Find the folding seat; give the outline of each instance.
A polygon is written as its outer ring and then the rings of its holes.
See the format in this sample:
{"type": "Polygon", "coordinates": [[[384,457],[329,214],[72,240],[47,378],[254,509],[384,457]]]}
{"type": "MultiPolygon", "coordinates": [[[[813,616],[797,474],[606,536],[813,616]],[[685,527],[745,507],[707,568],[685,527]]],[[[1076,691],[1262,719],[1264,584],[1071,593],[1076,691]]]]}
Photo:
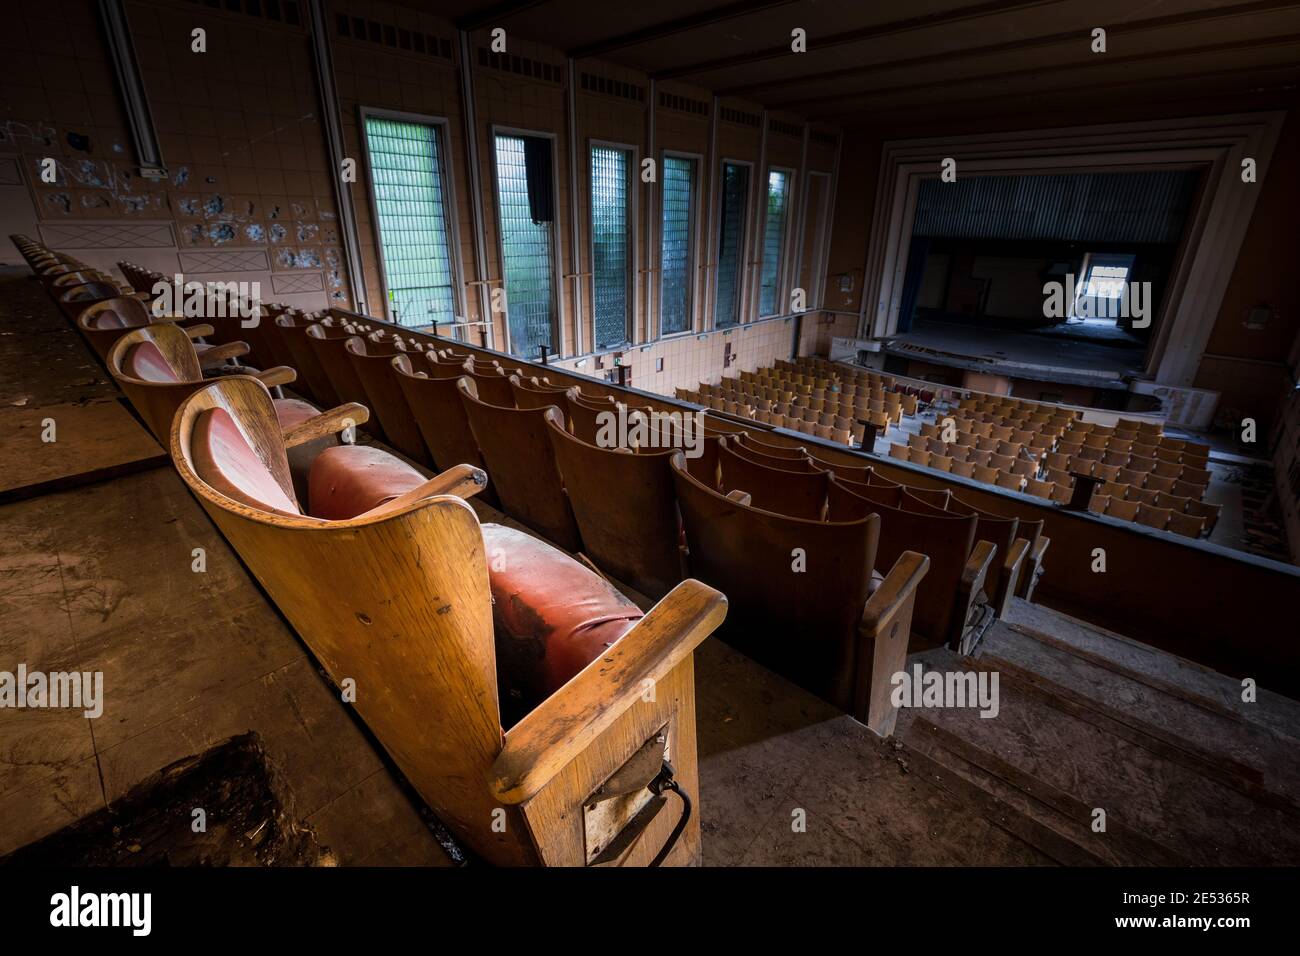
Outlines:
{"type": "Polygon", "coordinates": [[[1077,457],[1084,446],[1080,443],[1071,443],[1063,440],[1059,440],[1056,445],[1056,450],[1060,453],[1072,457],[1077,457]]]}
{"type": "Polygon", "coordinates": [[[1101,462],[1103,458],[1104,454],[1103,450],[1093,446],[1084,445],[1079,447],[1075,457],[1096,462],[1101,462]]]}
{"type": "Polygon", "coordinates": [[[1087,510],[1092,513],[1099,514],[1105,513],[1111,499],[1108,495],[1103,494],[1098,490],[1093,493],[1088,504],[1087,510]]]}
{"type": "Polygon", "coordinates": [[[1138,501],[1130,501],[1112,496],[1107,501],[1106,515],[1128,521],[1136,521],[1140,505],[1138,501]]]}
{"type": "Polygon", "coordinates": [[[957,436],[956,444],[966,447],[977,447],[978,439],[972,432],[959,432],[957,436]]]}
{"type": "Polygon", "coordinates": [[[938,424],[922,423],[919,428],[919,435],[929,438],[941,438],[942,433],[938,424]]]}
{"type": "Polygon", "coordinates": [[[1103,483],[1101,489],[1101,493],[1118,500],[1123,500],[1127,498],[1131,486],[1122,482],[1112,482],[1108,481],[1103,483]]]}
{"type": "Polygon", "coordinates": [[[567,421],[567,405],[565,394],[571,386],[552,385],[547,379],[534,376],[525,377],[516,374],[508,377],[512,392],[512,401],[515,406],[521,408],[536,408],[555,407],[560,409],[562,415],[567,421]]]}
{"type": "Polygon", "coordinates": [[[1132,469],[1120,469],[1117,480],[1126,485],[1140,488],[1145,485],[1146,477],[1146,473],[1130,470],[1132,469]]]}
{"type": "Polygon", "coordinates": [[[945,472],[950,472],[953,470],[954,460],[953,458],[940,454],[932,454],[928,467],[945,472]]]}
{"type": "Polygon", "coordinates": [[[1056,487],[1054,483],[1047,481],[1041,481],[1034,478],[1026,478],[1024,489],[1025,493],[1042,498],[1051,498],[1054,496],[1056,487]]]}
{"type": "Polygon", "coordinates": [[[318,349],[308,345],[307,336],[309,330],[321,326],[314,338],[322,336],[345,339],[354,333],[331,320],[316,321],[298,312],[287,312],[275,318],[276,334],[292,359],[290,365],[298,372],[297,389],[322,406],[336,406],[343,402],[318,357],[318,349]]]}
{"type": "Polygon", "coordinates": [[[414,416],[407,402],[392,361],[393,356],[404,352],[400,340],[390,339],[377,341],[372,335],[364,338],[357,336],[345,341],[346,355],[363,387],[367,406],[378,420],[385,442],[411,460],[424,465],[432,465],[433,461],[414,416]]]}
{"type": "Polygon", "coordinates": [[[1004,442],[1010,439],[1015,429],[1009,426],[999,425],[991,426],[990,437],[995,439],[1000,442],[1004,442]]]}
{"type": "MultiPolygon", "coordinates": [[[[436,467],[443,471],[462,463],[481,468],[484,464],[477,442],[471,430],[457,387],[458,379],[431,375],[423,369],[433,367],[432,355],[426,352],[422,360],[418,353],[400,353],[389,360],[408,407],[436,467]]],[[[480,495],[491,502],[498,501],[494,486],[490,484],[480,495]]]]}
{"type": "Polygon", "coordinates": [[[1156,460],[1132,455],[1127,466],[1129,470],[1145,473],[1149,473],[1153,471],[1156,464],[1156,460]]]}
{"type": "Polygon", "coordinates": [[[585,396],[575,385],[565,392],[565,402],[573,433],[582,440],[590,444],[602,444],[599,436],[602,429],[612,424],[616,426],[619,413],[619,405],[610,396],[585,396]]]}
{"type": "Polygon", "coordinates": [[[1130,454],[1134,443],[1133,440],[1119,437],[1113,437],[1108,441],[1107,448],[1108,452],[1130,454]]]}
{"type": "Polygon", "coordinates": [[[1168,510],[1143,503],[1139,505],[1136,521],[1146,526],[1162,530],[1166,528],[1172,513],[1168,510]]]}
{"type": "Polygon", "coordinates": [[[1208,459],[1211,450],[1209,445],[1199,443],[1186,439],[1183,443],[1183,448],[1184,462],[1189,458],[1200,459],[1208,459]]]}
{"type": "Polygon", "coordinates": [[[907,445],[912,448],[924,449],[928,449],[928,439],[919,434],[911,433],[907,437],[907,445]]]}
{"type": "MultiPolygon", "coordinates": [[[[173,317],[156,316],[139,298],[118,295],[101,299],[87,305],[76,314],[74,321],[75,326],[102,361],[106,362],[109,352],[117,340],[128,330],[154,324],[175,321],[173,317]]],[[[212,329],[208,324],[205,333],[212,329]]]]}
{"type": "Polygon", "coordinates": [[[952,474],[967,478],[974,478],[975,465],[968,461],[954,460],[950,470],[952,474]]]}
{"type": "Polygon", "coordinates": [[[1136,441],[1131,450],[1131,454],[1136,457],[1155,459],[1155,453],[1157,446],[1153,444],[1147,444],[1136,441]]]}
{"type": "Polygon", "coordinates": [[[724,494],[737,491],[746,493],[755,507],[787,516],[818,520],[823,515],[830,473],[815,468],[806,460],[791,463],[789,468],[776,468],[757,462],[752,451],[734,447],[740,443],[724,438],[719,449],[719,488],[724,494]]]}
{"type": "Polygon", "coordinates": [[[910,451],[909,461],[914,464],[920,465],[924,467],[929,467],[932,456],[931,451],[915,448],[910,451]]]}
{"type": "Polygon", "coordinates": [[[1009,456],[992,453],[989,458],[989,465],[1009,474],[1011,473],[1012,464],[1017,460],[1009,456]]]}
{"type": "Polygon", "coordinates": [[[1138,488],[1130,486],[1126,498],[1131,501],[1136,501],[1148,505],[1155,505],[1159,494],[1158,491],[1145,488],[1138,488]]]}
{"type": "Polygon", "coordinates": [[[1217,522],[1222,508],[1222,504],[1205,502],[1200,500],[1190,500],[1186,506],[1186,513],[1191,516],[1204,518],[1205,522],[1205,534],[1211,534],[1217,522]]]}
{"type": "Polygon", "coordinates": [[[1007,457],[1016,458],[1020,458],[1024,449],[1024,445],[1006,441],[999,441],[996,450],[997,454],[1007,457]]]}
{"type": "Polygon", "coordinates": [[[1084,440],[1083,442],[1085,446],[1100,449],[1106,449],[1110,437],[1097,431],[1092,431],[1083,436],[1084,440]]]}
{"type": "Polygon", "coordinates": [[[1193,538],[1199,538],[1205,529],[1205,520],[1202,516],[1184,514],[1176,511],[1170,511],[1167,530],[1177,534],[1193,538]]]}
{"type": "Polygon", "coordinates": [[[1176,479],[1161,476],[1154,473],[1146,474],[1145,488],[1159,492],[1172,492],[1176,479]]]}
{"type": "Polygon", "coordinates": [[[1155,458],[1159,461],[1163,461],[1169,463],[1182,463],[1182,451],[1173,449],[1162,446],[1157,446],[1155,450],[1155,458]]]}
{"type": "MultiPolygon", "coordinates": [[[[354,708],[415,789],[457,837],[491,864],[571,865],[610,862],[643,865],[659,855],[676,864],[698,862],[698,833],[683,810],[660,812],[641,835],[632,821],[619,844],[636,843],[623,859],[605,858],[572,834],[606,819],[616,831],[633,813],[608,815],[591,795],[644,747],[666,746],[681,786],[691,794],[697,789],[691,651],[724,619],[726,598],[696,581],[684,582],[646,615],[592,571],[534,537],[497,525],[481,525],[464,499],[483,486],[483,472],[460,466],[431,480],[376,448],[336,448],[319,458],[306,511],[293,499],[268,394],[250,379],[233,378],[207,386],[185,401],[174,428],[176,468],[334,682],[353,680],[382,692],[358,695],[354,708]],[[640,693],[645,678],[653,676],[658,691],[653,700],[640,693]]],[[[630,809],[654,798],[627,793],[630,809]]]]}
{"type": "Polygon", "coordinates": [[[1021,476],[1012,474],[1006,471],[998,470],[994,483],[999,487],[1016,491],[1021,491],[1024,480],[1021,476]]]}
{"type": "Polygon", "coordinates": [[[564,489],[549,437],[546,419],[548,409],[522,409],[494,405],[478,399],[473,379],[467,375],[457,381],[457,389],[472,432],[503,510],[564,550],[576,552],[581,550],[582,544],[570,503],[564,489]]]}
{"type": "Polygon", "coordinates": [[[1069,457],[1059,452],[1049,452],[1045,458],[1045,464],[1047,468],[1068,471],[1069,465],[1069,457]]]}
{"type": "Polygon", "coordinates": [[[1091,473],[1093,477],[1100,478],[1105,481],[1118,481],[1122,470],[1120,466],[1101,463],[1095,463],[1091,473]]]}
{"type": "Polygon", "coordinates": [[[1184,482],[1203,487],[1207,487],[1212,477],[1211,473],[1208,469],[1184,465],[1180,480],[1184,482]]]}
{"type": "Polygon", "coordinates": [[[1062,504],[1069,504],[1073,498],[1073,489],[1071,486],[1057,483],[1053,483],[1052,490],[1049,496],[1050,500],[1062,504]]]}
{"type": "Polygon", "coordinates": [[[1011,473],[1028,478],[1033,478],[1037,476],[1038,471],[1038,467],[1037,463],[1021,458],[1013,459],[1010,469],[1011,473]]]}
{"type": "Polygon", "coordinates": [[[1200,484],[1179,479],[1176,479],[1172,490],[1173,494],[1186,498],[1199,500],[1203,497],[1208,486],[1204,484],[1200,484]]]}
{"type": "Polygon", "coordinates": [[[968,452],[967,460],[983,467],[991,467],[990,460],[993,453],[976,449],[973,449],[968,452]]]}
{"type": "Polygon", "coordinates": [[[933,439],[927,439],[926,450],[930,451],[932,455],[943,455],[947,454],[947,447],[946,443],[940,440],[931,438],[933,439]]]}
{"type": "Polygon", "coordinates": [[[1037,433],[1026,429],[1014,429],[1010,440],[1023,446],[1027,445],[1037,437],[1037,433]]]}
{"type": "Polygon", "coordinates": [[[978,437],[976,443],[976,448],[981,451],[996,452],[999,443],[996,439],[989,437],[978,437]]]}
{"type": "Polygon", "coordinates": [[[1120,452],[1108,450],[1103,454],[1102,463],[1109,466],[1114,466],[1122,468],[1127,466],[1130,456],[1127,452],[1120,452]]]}
{"type": "Polygon", "coordinates": [[[1183,466],[1180,464],[1161,461],[1158,460],[1152,474],[1173,479],[1177,479],[1181,477],[1183,466]]]}
{"type": "Polygon", "coordinates": [[[930,559],[930,571],[918,588],[912,624],[912,651],[946,644],[964,653],[969,628],[980,620],[988,575],[996,557],[996,546],[976,537],[978,522],[977,516],[955,514],[917,500],[907,489],[851,484],[837,478],[832,481],[828,511],[828,521],[852,520],[874,513],[879,515],[880,531],[877,565],[888,566],[908,549],[921,549],[930,559]]]}

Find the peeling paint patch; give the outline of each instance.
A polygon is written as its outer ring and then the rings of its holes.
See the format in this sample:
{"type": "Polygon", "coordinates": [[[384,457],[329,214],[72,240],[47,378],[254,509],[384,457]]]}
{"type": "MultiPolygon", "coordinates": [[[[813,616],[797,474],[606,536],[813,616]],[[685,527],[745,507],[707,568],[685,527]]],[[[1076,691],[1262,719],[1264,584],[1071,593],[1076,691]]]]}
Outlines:
{"type": "Polygon", "coordinates": [[[186,166],[180,166],[173,177],[173,184],[177,186],[184,186],[188,182],[189,176],[189,168],[186,166]]]}
{"type": "Polygon", "coordinates": [[[215,194],[203,203],[203,213],[206,218],[215,218],[222,215],[225,211],[226,207],[226,199],[219,194],[215,194]]]}
{"type": "Polygon", "coordinates": [[[195,216],[199,215],[199,203],[197,198],[182,198],[179,202],[179,209],[182,214],[190,216],[195,216]]]}
{"type": "Polygon", "coordinates": [[[78,165],[80,173],[79,182],[85,185],[94,187],[105,188],[108,186],[98,173],[96,163],[92,160],[81,160],[78,165]]]}
{"type": "Polygon", "coordinates": [[[265,242],[265,229],[259,224],[254,223],[246,226],[244,232],[247,239],[252,242],[265,242]]]}
{"type": "Polygon", "coordinates": [[[62,212],[66,214],[70,213],[71,209],[71,198],[69,194],[65,193],[52,193],[46,196],[46,202],[50,205],[54,206],[62,212]]]}
{"type": "Polygon", "coordinates": [[[297,228],[297,237],[299,242],[312,242],[316,241],[319,231],[319,227],[315,224],[311,223],[298,223],[297,228]]]}
{"type": "Polygon", "coordinates": [[[123,209],[127,213],[135,213],[144,211],[149,206],[149,198],[146,196],[131,196],[129,197],[118,197],[123,209]]]}
{"type": "Polygon", "coordinates": [[[111,207],[112,203],[108,196],[82,194],[81,199],[81,203],[84,208],[91,209],[102,209],[111,207]]]}
{"type": "Polygon", "coordinates": [[[268,214],[268,218],[273,219],[278,219],[280,216],[280,209],[279,205],[272,205],[268,214]]]}
{"type": "Polygon", "coordinates": [[[71,131],[66,134],[66,140],[70,147],[81,152],[89,152],[91,145],[90,139],[87,135],[71,131]]]}
{"type": "Polygon", "coordinates": [[[278,243],[283,241],[287,236],[287,230],[281,223],[273,223],[270,228],[269,234],[272,243],[278,243]]]}
{"type": "Polygon", "coordinates": [[[235,238],[236,234],[234,227],[227,223],[221,223],[219,224],[213,224],[209,229],[209,236],[215,244],[219,245],[231,241],[235,238]]]}

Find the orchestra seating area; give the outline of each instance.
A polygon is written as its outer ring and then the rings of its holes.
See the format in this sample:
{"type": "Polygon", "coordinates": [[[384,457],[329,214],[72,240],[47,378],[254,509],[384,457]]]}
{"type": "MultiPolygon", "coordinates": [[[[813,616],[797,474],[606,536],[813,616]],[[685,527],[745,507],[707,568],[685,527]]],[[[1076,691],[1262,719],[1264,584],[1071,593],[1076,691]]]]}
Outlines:
{"type": "Polygon", "coordinates": [[[907,415],[916,415],[920,403],[929,401],[929,391],[897,384],[894,377],[813,357],[801,357],[795,362],[779,360],[771,367],[724,377],[715,385],[703,383],[696,389],[677,389],[676,397],[714,410],[811,435],[851,447],[862,446],[866,424],[882,433],[907,415]]]}

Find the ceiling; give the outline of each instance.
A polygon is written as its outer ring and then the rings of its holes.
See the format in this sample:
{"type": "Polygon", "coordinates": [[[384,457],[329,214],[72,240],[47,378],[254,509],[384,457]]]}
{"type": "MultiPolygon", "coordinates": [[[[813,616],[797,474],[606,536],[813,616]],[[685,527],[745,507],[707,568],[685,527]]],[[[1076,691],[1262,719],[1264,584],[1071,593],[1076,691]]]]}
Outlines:
{"type": "Polygon", "coordinates": [[[438,8],[467,30],[499,26],[577,57],[597,57],[634,67],[662,80],[675,79],[821,121],[846,125],[911,122],[958,112],[969,115],[1015,111],[1031,104],[1045,110],[1140,98],[1159,100],[1294,90],[1300,79],[1300,0],[1025,0],[912,0],[887,4],[856,0],[656,0],[652,3],[528,0],[495,3],[448,0],[438,8]],[[789,39],[794,28],[806,30],[808,51],[792,53],[789,39]],[[1107,53],[1091,52],[1093,28],[1106,28],[1107,53]]]}

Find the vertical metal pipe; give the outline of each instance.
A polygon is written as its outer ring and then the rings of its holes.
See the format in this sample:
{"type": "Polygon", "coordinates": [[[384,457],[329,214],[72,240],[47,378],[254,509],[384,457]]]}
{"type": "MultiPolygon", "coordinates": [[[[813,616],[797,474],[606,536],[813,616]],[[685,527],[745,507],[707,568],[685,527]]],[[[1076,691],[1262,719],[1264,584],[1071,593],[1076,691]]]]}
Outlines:
{"type": "Polygon", "coordinates": [[[478,130],[472,66],[470,60],[471,46],[469,32],[460,29],[459,35],[462,105],[469,172],[472,217],[475,235],[475,278],[479,292],[479,318],[484,324],[483,341],[488,348],[494,348],[495,331],[491,305],[491,290],[487,283],[488,266],[483,209],[483,197],[478,145],[478,130]]]}
{"type": "Polygon", "coordinates": [[[643,328],[643,341],[654,341],[658,336],[659,323],[656,316],[655,307],[659,276],[656,238],[658,234],[659,217],[656,213],[656,187],[664,172],[659,167],[655,149],[656,117],[656,79],[650,78],[648,92],[648,121],[646,156],[655,162],[655,178],[648,185],[646,206],[645,305],[643,328]]]}
{"type": "Polygon", "coordinates": [[[322,106],[323,123],[331,165],[331,176],[336,195],[340,225],[340,239],[342,243],[352,292],[354,310],[365,315],[369,312],[354,208],[349,187],[342,179],[342,162],[344,158],[344,148],[334,70],[327,29],[325,0],[311,0],[307,5],[314,62],[322,106]]]}
{"type": "Polygon", "coordinates": [[[717,257],[717,244],[714,238],[715,216],[718,205],[719,160],[717,142],[720,102],[718,95],[714,95],[711,102],[708,156],[708,229],[704,242],[705,247],[702,257],[706,260],[705,299],[701,313],[702,321],[698,331],[713,329],[715,320],[718,270],[717,257]]]}
{"type": "Polygon", "coordinates": [[[584,314],[582,269],[579,249],[580,237],[579,218],[578,131],[577,101],[576,97],[577,79],[576,60],[570,56],[567,60],[567,97],[566,102],[568,126],[570,242],[570,268],[574,309],[575,334],[574,355],[584,354],[584,314]]]}

